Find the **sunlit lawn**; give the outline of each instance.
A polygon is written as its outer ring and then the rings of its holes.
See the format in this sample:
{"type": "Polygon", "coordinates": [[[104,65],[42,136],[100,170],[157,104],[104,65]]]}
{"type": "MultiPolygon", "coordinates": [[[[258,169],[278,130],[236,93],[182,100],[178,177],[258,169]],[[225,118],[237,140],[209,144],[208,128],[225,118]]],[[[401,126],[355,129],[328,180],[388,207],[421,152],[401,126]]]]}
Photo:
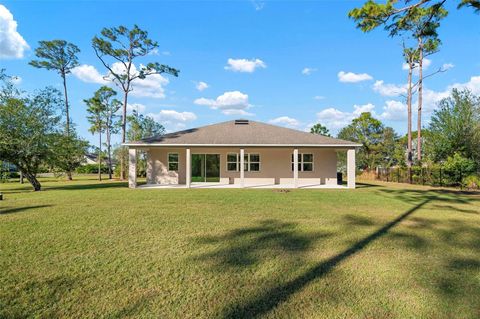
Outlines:
{"type": "Polygon", "coordinates": [[[121,182],[100,182],[84,178],[75,182],[44,181],[44,191],[35,193],[16,183],[0,184],[5,200],[0,202],[0,318],[34,317],[49,318],[61,317],[210,318],[480,318],[480,195],[394,184],[365,184],[354,190],[293,190],[289,192],[261,189],[214,189],[130,190],[121,182]]]}

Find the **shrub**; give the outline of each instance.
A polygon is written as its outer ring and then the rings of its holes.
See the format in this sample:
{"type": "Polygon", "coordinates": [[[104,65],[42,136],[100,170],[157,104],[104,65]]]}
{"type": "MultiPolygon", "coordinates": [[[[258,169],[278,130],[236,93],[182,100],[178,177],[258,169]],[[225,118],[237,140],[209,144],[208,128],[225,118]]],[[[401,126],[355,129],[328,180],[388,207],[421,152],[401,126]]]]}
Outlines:
{"type": "Polygon", "coordinates": [[[465,177],[462,182],[462,186],[467,189],[477,190],[480,189],[480,176],[478,175],[470,175],[466,177],[465,177]]]}
{"type": "Polygon", "coordinates": [[[456,153],[452,156],[449,156],[444,164],[445,174],[446,179],[448,184],[455,185],[460,185],[462,182],[464,176],[470,175],[474,173],[476,169],[476,164],[473,160],[463,157],[460,153],[456,153]]]}
{"type": "MultiPolygon", "coordinates": [[[[83,174],[98,174],[98,164],[87,164],[76,168],[76,173],[83,174]]],[[[104,165],[102,165],[101,168],[101,172],[105,174],[108,174],[108,166],[104,165]]]]}

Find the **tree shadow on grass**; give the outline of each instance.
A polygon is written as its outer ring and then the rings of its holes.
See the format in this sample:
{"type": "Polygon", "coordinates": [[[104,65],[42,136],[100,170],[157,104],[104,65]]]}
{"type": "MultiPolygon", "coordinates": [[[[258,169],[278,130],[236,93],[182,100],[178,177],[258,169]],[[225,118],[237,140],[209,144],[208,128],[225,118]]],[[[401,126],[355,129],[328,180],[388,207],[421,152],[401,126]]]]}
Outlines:
{"type": "Polygon", "coordinates": [[[38,205],[34,206],[16,207],[5,208],[1,208],[0,211],[0,215],[4,215],[18,213],[24,212],[28,210],[43,208],[48,207],[52,207],[52,205],[38,205]]]}
{"type": "Polygon", "coordinates": [[[364,182],[357,182],[356,184],[356,188],[377,188],[382,186],[380,185],[372,184],[364,182]]]}
{"type": "Polygon", "coordinates": [[[302,233],[297,232],[295,223],[287,223],[274,220],[265,220],[260,222],[257,226],[243,228],[233,230],[224,235],[202,237],[197,240],[201,244],[217,244],[228,243],[228,245],[220,248],[211,253],[204,254],[195,258],[212,263],[214,267],[219,269],[232,268],[242,268],[257,264],[264,260],[272,258],[282,253],[287,257],[292,257],[299,262],[302,254],[308,251],[316,241],[332,235],[326,232],[302,233]]]}
{"type": "Polygon", "coordinates": [[[77,286],[78,281],[71,277],[57,276],[52,278],[38,279],[30,279],[13,287],[8,289],[3,301],[0,304],[4,303],[3,309],[0,309],[0,318],[24,318],[29,317],[52,318],[59,317],[62,310],[60,304],[61,300],[68,296],[69,292],[77,286]]]}
{"type": "Polygon", "coordinates": [[[98,182],[94,183],[82,184],[72,184],[74,185],[64,184],[52,186],[46,186],[42,189],[47,190],[81,190],[100,189],[121,188],[125,188],[128,186],[128,182],[106,182],[104,183],[98,182]]]}
{"type": "Polygon", "coordinates": [[[363,250],[370,244],[386,234],[394,227],[434,198],[429,197],[424,199],[419,203],[379,229],[363,239],[359,241],[340,253],[312,267],[292,280],[269,289],[245,302],[229,305],[226,309],[222,317],[225,318],[258,318],[268,313],[295,294],[314,281],[323,278],[332,271],[340,264],[363,250]]]}

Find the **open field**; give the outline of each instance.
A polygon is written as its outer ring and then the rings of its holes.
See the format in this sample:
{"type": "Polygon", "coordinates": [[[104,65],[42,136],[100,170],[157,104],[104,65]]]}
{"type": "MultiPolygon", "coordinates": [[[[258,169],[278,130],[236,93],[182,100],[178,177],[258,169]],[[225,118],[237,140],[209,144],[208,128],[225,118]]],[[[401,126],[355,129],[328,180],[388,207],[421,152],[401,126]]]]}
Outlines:
{"type": "Polygon", "coordinates": [[[5,200],[0,202],[0,317],[64,317],[225,318],[480,318],[480,195],[455,191],[395,184],[362,184],[355,190],[292,190],[284,193],[277,190],[206,189],[130,190],[121,182],[100,182],[84,178],[75,182],[42,181],[45,191],[32,193],[28,185],[0,184],[5,200]]]}

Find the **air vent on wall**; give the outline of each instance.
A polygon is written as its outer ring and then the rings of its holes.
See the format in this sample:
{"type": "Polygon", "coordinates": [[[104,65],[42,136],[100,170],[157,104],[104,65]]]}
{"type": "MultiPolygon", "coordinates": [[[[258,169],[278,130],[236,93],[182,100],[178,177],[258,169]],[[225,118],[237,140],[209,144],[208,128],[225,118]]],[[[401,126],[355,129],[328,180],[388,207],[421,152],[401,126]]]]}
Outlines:
{"type": "Polygon", "coordinates": [[[235,125],[247,125],[249,124],[249,120],[243,119],[237,119],[239,120],[235,120],[235,125]]]}

